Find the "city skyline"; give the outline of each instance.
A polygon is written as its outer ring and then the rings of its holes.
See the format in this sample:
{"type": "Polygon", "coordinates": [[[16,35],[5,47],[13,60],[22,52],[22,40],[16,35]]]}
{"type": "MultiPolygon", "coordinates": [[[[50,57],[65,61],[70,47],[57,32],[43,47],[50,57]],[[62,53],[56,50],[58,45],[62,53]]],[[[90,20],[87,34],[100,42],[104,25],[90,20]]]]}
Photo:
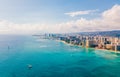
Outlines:
{"type": "Polygon", "coordinates": [[[101,0],[103,1],[94,0],[90,1],[86,0],[85,1],[79,0],[75,1],[71,0],[72,1],[66,0],[51,0],[53,1],[47,0],[16,0],[3,0],[5,1],[0,0],[0,34],[26,34],[45,33],[49,32],[52,33],[60,33],[79,32],[95,31],[116,30],[120,30],[120,7],[120,1],[118,0],[101,0]]]}

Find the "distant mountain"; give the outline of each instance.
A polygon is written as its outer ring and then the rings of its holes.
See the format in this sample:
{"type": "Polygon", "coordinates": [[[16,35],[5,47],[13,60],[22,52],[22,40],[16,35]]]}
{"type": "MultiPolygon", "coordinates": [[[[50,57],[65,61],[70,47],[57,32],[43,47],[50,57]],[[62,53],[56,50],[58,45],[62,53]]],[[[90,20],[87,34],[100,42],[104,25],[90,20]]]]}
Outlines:
{"type": "Polygon", "coordinates": [[[83,32],[77,33],[81,35],[94,36],[98,35],[105,36],[109,36],[116,37],[120,37],[120,30],[115,30],[117,31],[106,31],[94,32],[83,32]]]}

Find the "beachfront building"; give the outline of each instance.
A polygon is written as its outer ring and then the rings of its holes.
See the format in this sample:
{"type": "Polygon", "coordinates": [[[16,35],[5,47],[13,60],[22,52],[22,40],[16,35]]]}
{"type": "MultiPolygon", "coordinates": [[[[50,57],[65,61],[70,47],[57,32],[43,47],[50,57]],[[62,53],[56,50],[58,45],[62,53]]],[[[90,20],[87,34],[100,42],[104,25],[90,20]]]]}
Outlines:
{"type": "Polygon", "coordinates": [[[120,38],[114,37],[99,36],[84,36],[78,35],[76,36],[69,36],[61,37],[61,40],[67,42],[65,43],[70,43],[70,44],[82,46],[84,47],[88,47],[100,49],[105,49],[109,50],[120,51],[120,38]]]}
{"type": "Polygon", "coordinates": [[[98,46],[99,45],[95,42],[97,41],[91,40],[86,40],[86,47],[94,47],[94,48],[98,46]]]}

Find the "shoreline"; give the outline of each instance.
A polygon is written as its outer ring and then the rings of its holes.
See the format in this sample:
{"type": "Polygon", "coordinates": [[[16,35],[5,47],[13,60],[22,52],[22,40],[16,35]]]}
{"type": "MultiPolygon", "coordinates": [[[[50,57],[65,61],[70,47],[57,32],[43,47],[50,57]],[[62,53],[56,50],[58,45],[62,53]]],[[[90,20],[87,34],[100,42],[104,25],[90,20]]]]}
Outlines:
{"type": "Polygon", "coordinates": [[[89,49],[101,50],[104,51],[102,50],[107,51],[108,51],[116,53],[120,53],[120,51],[117,51],[104,49],[95,48],[82,46],[78,45],[70,44],[64,41],[58,40],[56,40],[65,44],[67,44],[69,45],[81,47],[89,49]]]}

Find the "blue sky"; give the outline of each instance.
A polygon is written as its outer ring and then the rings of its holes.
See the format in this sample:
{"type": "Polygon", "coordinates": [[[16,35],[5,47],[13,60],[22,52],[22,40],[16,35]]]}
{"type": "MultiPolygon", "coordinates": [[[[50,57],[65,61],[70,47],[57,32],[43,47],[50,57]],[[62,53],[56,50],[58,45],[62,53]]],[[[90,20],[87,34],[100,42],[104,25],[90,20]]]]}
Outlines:
{"type": "MultiPolygon", "coordinates": [[[[120,3],[120,0],[1,0],[0,3],[0,18],[3,19],[9,20],[15,22],[19,23],[34,22],[38,22],[45,23],[46,21],[50,23],[56,23],[66,21],[73,19],[76,19],[65,15],[64,13],[69,12],[77,11],[82,10],[91,10],[98,9],[100,13],[101,12],[112,7],[113,5],[118,4],[120,3]]],[[[86,16],[79,16],[81,17],[85,17],[86,16]]],[[[97,17],[95,16],[90,16],[93,17],[97,17]]],[[[87,18],[88,16],[86,15],[87,18]]]]}
{"type": "Polygon", "coordinates": [[[70,21],[74,21],[83,18],[88,19],[88,20],[100,17],[102,12],[103,12],[111,8],[115,5],[119,5],[120,4],[120,0],[0,0],[0,19],[2,20],[6,20],[13,23],[22,24],[31,23],[52,24],[58,24],[70,21]],[[91,14],[80,15],[72,17],[68,15],[64,14],[67,13],[81,11],[85,11],[88,10],[98,10],[95,13],[91,14]]]}

